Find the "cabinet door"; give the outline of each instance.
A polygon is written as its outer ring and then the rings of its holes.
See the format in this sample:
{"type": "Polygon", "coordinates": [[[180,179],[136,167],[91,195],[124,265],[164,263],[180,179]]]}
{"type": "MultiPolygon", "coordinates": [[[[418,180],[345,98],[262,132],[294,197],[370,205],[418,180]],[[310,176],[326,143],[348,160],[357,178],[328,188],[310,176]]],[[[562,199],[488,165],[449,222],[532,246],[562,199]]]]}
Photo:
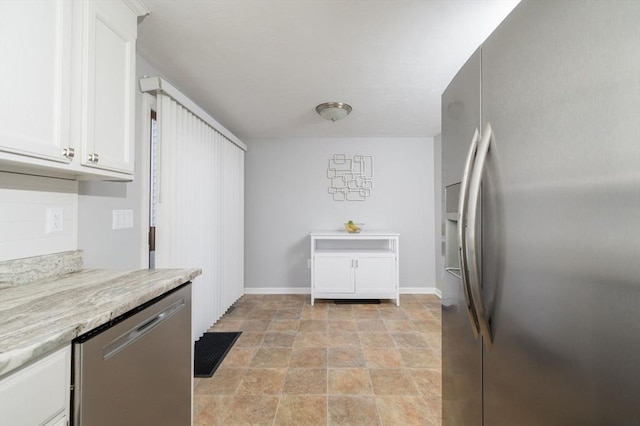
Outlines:
{"type": "Polygon", "coordinates": [[[32,157],[67,163],[71,160],[63,156],[63,150],[69,147],[69,109],[71,74],[71,26],[72,2],[59,0],[37,1],[0,1],[0,106],[0,150],[32,157]]]}
{"type": "Polygon", "coordinates": [[[69,346],[43,358],[28,366],[0,380],[0,425],[38,425],[68,417],[70,400],[71,349],[69,346]]]}
{"type": "Polygon", "coordinates": [[[135,48],[137,17],[122,1],[92,1],[85,4],[85,39],[83,52],[84,62],[83,90],[82,163],[87,166],[117,171],[133,173],[134,167],[134,114],[135,48]]]}
{"type": "Polygon", "coordinates": [[[395,291],[396,285],[396,263],[394,255],[384,256],[375,256],[359,255],[356,261],[355,276],[356,290],[358,294],[386,292],[391,292],[395,291]]]}
{"type": "Polygon", "coordinates": [[[354,278],[353,257],[350,255],[332,254],[314,255],[313,266],[313,283],[315,292],[340,293],[354,293],[354,278]]]}

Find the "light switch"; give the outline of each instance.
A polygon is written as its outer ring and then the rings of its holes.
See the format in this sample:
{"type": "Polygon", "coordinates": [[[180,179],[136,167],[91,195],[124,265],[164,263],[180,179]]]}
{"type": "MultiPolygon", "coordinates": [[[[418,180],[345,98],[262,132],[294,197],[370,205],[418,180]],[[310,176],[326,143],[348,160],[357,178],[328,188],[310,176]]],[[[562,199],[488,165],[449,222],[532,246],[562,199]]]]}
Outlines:
{"type": "Polygon", "coordinates": [[[133,228],[133,210],[112,210],[112,229],[115,230],[124,229],[128,229],[133,228]]]}

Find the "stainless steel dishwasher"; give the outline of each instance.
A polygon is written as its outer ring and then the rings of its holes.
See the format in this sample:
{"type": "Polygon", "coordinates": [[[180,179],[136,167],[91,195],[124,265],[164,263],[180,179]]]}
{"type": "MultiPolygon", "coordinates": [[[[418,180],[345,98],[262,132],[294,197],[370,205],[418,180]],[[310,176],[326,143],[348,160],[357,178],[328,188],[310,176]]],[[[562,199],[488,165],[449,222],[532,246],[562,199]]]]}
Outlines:
{"type": "Polygon", "coordinates": [[[72,395],[73,405],[72,426],[152,425],[189,426],[191,421],[192,365],[191,313],[191,283],[186,284],[145,304],[74,340],[73,345],[73,362],[72,395]]]}

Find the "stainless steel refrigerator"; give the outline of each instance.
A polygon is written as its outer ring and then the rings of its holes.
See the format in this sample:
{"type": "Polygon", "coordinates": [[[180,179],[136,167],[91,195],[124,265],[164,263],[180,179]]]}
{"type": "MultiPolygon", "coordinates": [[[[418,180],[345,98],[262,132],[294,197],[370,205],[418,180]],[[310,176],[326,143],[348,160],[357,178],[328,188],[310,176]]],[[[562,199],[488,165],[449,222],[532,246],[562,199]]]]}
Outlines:
{"type": "Polygon", "coordinates": [[[442,306],[443,334],[443,423],[453,425],[640,425],[640,1],[562,1],[526,0],[520,3],[461,69],[442,96],[442,179],[445,196],[445,267],[442,306]]]}

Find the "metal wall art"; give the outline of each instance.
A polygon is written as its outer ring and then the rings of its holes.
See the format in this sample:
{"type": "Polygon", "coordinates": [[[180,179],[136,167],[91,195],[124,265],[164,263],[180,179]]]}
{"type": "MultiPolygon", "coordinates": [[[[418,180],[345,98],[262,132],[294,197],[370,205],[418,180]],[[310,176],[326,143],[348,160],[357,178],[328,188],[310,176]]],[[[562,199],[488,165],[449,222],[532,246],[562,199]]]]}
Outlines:
{"type": "Polygon", "coordinates": [[[338,201],[365,201],[371,194],[373,187],[373,166],[374,160],[372,155],[355,155],[350,158],[343,154],[335,154],[329,161],[327,175],[331,182],[328,191],[333,196],[333,200],[338,201]]]}

